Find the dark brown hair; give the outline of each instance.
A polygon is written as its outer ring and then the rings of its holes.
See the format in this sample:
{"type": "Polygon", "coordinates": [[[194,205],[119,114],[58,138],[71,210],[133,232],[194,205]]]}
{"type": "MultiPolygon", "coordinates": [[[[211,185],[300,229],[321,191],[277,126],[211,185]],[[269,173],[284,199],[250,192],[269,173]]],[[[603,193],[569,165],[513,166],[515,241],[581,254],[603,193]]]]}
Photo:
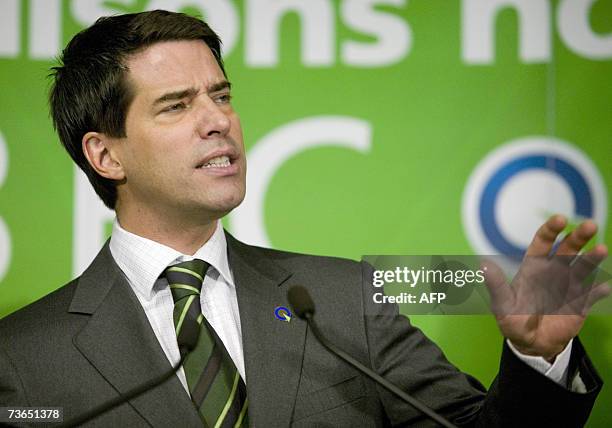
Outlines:
{"type": "Polygon", "coordinates": [[[220,49],[221,40],[203,20],[183,14],[159,10],[153,11],[99,18],[93,25],[74,36],[60,56],[58,66],[52,68],[53,83],[50,92],[50,107],[53,124],[63,145],[76,164],[84,171],[96,192],[107,207],[114,209],[117,197],[116,183],[99,175],[90,165],[82,151],[82,138],[87,132],[96,131],[117,138],[125,137],[125,117],[134,95],[127,81],[126,58],[158,42],[181,40],[202,40],[211,50],[217,62],[225,75],[220,49]]]}

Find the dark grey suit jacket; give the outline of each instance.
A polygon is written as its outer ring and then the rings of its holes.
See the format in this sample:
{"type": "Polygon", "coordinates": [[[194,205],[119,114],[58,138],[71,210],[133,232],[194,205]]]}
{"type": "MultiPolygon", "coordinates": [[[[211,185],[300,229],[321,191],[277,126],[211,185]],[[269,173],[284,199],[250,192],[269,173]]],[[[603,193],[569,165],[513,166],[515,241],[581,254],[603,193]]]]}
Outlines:
{"type": "MultiPolygon", "coordinates": [[[[289,323],[277,321],[273,312],[278,305],[287,306],[286,294],[289,286],[299,284],[308,288],[316,304],[318,325],[338,346],[461,426],[580,426],[586,421],[602,382],[576,339],[569,371],[579,370],[588,391],[584,395],[568,391],[525,365],[505,346],[498,376],[487,394],[480,382],[456,369],[445,358],[441,351],[404,317],[398,316],[395,305],[376,305],[372,302],[371,269],[367,264],[342,259],[294,254],[248,246],[227,234],[229,259],[236,285],[241,322],[251,427],[337,427],[436,426],[408,405],[401,402],[322,348],[302,321],[295,318],[289,323]]],[[[171,368],[137,299],[111,255],[107,243],[83,275],[40,300],[0,320],[0,406],[63,406],[66,418],[80,414],[171,368]]],[[[201,427],[199,417],[177,377],[173,377],[169,382],[93,420],[91,426],[165,426],[201,427]]]]}

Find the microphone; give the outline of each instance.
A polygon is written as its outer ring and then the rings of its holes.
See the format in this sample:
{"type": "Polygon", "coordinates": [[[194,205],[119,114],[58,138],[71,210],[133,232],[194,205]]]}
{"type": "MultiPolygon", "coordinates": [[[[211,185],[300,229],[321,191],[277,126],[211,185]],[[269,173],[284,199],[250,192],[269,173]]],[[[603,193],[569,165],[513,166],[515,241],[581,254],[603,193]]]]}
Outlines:
{"type": "Polygon", "coordinates": [[[315,306],[313,301],[306,288],[299,286],[294,286],[288,290],[288,300],[295,314],[300,318],[307,322],[315,337],[321,344],[331,352],[392,393],[402,400],[420,411],[438,424],[447,428],[458,428],[442,416],[402,390],[369,368],[362,364],[324,337],[318,328],[314,320],[315,306]]]}
{"type": "Polygon", "coordinates": [[[163,383],[172,377],[179,369],[183,364],[188,354],[196,347],[199,337],[200,325],[194,320],[185,318],[182,325],[180,333],[177,339],[181,357],[179,362],[168,371],[157,377],[120,395],[113,399],[70,420],[57,426],[62,428],[79,426],[112,409],[134,398],[163,383]]]}
{"type": "Polygon", "coordinates": [[[311,297],[305,287],[299,286],[294,286],[289,289],[287,294],[288,300],[293,310],[299,318],[303,319],[307,319],[314,316],[315,310],[314,303],[311,297]]]}

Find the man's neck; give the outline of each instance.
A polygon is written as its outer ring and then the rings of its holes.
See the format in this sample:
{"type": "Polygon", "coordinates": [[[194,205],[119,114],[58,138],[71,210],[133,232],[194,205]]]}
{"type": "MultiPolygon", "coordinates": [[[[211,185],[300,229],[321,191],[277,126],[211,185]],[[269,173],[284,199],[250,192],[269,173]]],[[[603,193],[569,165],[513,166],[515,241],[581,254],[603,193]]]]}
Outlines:
{"type": "Polygon", "coordinates": [[[143,216],[139,218],[122,215],[117,211],[117,218],[120,225],[123,229],[134,234],[162,244],[174,249],[183,254],[192,255],[208,241],[215,232],[217,225],[217,219],[199,223],[193,223],[186,221],[168,221],[168,219],[158,219],[152,220],[143,216]]]}

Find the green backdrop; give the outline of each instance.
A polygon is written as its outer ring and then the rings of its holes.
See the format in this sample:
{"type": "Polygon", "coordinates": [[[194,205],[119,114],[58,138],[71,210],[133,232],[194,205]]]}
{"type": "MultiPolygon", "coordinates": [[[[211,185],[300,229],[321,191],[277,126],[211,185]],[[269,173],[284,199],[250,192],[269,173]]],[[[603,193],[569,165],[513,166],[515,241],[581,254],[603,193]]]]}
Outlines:
{"type": "MultiPolygon", "coordinates": [[[[603,226],[597,239],[609,243],[610,230],[607,198],[612,182],[612,84],[612,0],[463,0],[264,0],[120,1],[0,0],[0,318],[59,287],[80,271],[104,237],[110,218],[80,186],[78,175],[54,134],[47,111],[48,70],[58,52],[76,32],[102,14],[136,11],[159,7],[201,14],[224,36],[227,70],[234,87],[235,105],[241,116],[249,158],[249,205],[224,222],[243,239],[287,250],[357,258],[365,254],[473,254],[485,251],[466,224],[480,222],[476,215],[466,219],[465,197],[470,177],[488,156],[504,144],[530,137],[563,142],[573,148],[566,160],[582,165],[599,181],[590,195],[603,226]],[[88,235],[80,232],[93,223],[101,233],[88,235]]],[[[502,342],[493,319],[487,316],[418,316],[412,320],[441,346],[451,361],[489,385],[496,373],[502,342]]],[[[544,220],[548,212],[561,210],[575,220],[576,207],[563,191],[563,183],[533,175],[502,196],[514,210],[498,210],[494,219],[518,246],[533,229],[533,218],[544,220]],[[550,188],[549,198],[535,198],[529,184],[535,189],[550,188]]],[[[581,336],[604,381],[612,381],[612,316],[589,317],[581,336]]],[[[612,386],[605,386],[587,426],[604,427],[611,425],[612,386]]]]}

